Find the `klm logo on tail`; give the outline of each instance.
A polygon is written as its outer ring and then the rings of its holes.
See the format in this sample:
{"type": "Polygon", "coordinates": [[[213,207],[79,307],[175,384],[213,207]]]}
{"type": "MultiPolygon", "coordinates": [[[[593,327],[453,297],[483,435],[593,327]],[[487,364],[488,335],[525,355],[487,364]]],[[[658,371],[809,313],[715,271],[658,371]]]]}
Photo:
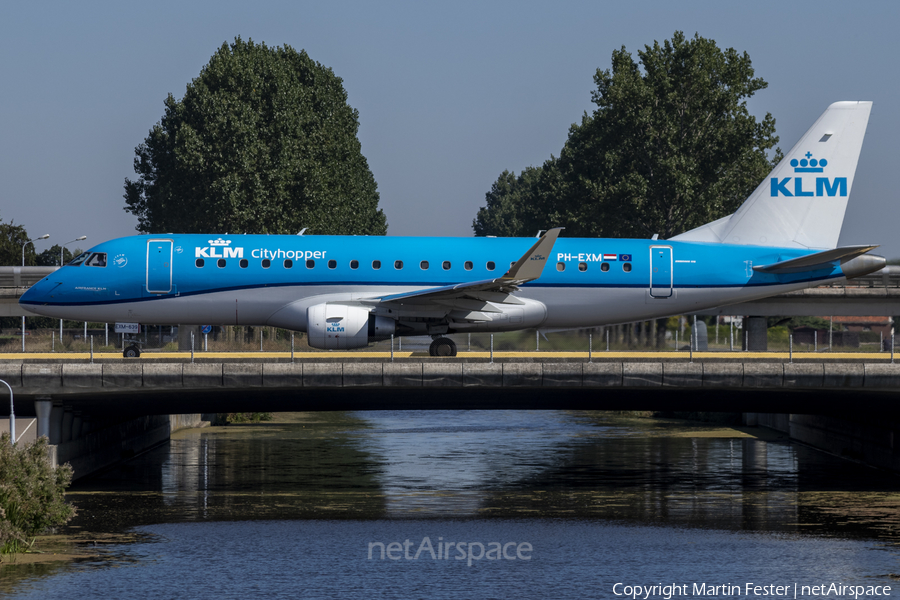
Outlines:
{"type": "MultiPolygon", "coordinates": [[[[847,196],[847,177],[828,178],[823,176],[814,178],[816,182],[812,182],[813,177],[807,176],[806,181],[800,176],[780,178],[774,177],[770,179],[771,187],[771,196],[802,197],[822,197],[847,196]]],[[[799,160],[795,158],[790,161],[795,173],[822,173],[829,162],[825,159],[813,159],[811,152],[807,152],[804,158],[799,160]]]]}

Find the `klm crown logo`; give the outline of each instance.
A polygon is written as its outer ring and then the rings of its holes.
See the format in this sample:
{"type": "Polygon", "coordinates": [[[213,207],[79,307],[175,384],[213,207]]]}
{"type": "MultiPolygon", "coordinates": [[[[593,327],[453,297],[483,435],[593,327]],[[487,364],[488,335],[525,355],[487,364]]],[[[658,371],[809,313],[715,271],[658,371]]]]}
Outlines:
{"type": "MultiPolygon", "coordinates": [[[[774,177],[770,179],[772,197],[782,196],[791,197],[831,197],[838,196],[847,197],[847,177],[841,177],[829,178],[824,176],[815,178],[814,191],[811,184],[812,177],[808,177],[805,184],[802,176],[781,178],[774,177]],[[789,185],[792,179],[794,185],[789,185]]],[[[812,173],[823,173],[828,164],[827,159],[817,159],[813,157],[811,152],[807,152],[802,159],[793,158],[790,162],[795,174],[812,173]]]]}
{"type": "Polygon", "coordinates": [[[825,159],[818,160],[812,157],[811,152],[807,152],[805,156],[807,157],[799,160],[795,158],[790,161],[790,165],[794,168],[794,173],[820,173],[824,171],[824,167],[827,166],[827,160],[825,159]]]}
{"type": "Polygon", "coordinates": [[[215,240],[208,240],[208,243],[212,246],[228,246],[231,244],[231,240],[225,240],[221,238],[219,238],[215,240]]]}

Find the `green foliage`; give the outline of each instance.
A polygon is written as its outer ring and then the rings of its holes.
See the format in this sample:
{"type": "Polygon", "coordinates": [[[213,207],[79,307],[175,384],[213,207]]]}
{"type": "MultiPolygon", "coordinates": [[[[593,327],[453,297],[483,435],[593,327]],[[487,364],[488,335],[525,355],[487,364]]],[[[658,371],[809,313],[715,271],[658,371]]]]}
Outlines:
{"type": "Polygon", "coordinates": [[[271,412],[245,412],[243,413],[228,413],[225,417],[226,424],[245,423],[256,423],[264,421],[270,421],[274,418],[271,412]]]}
{"type": "MultiPolygon", "coordinates": [[[[830,319],[819,317],[767,317],[767,327],[769,328],[781,326],[785,326],[792,330],[799,327],[806,327],[821,330],[829,330],[832,326],[830,319]]],[[[834,323],[833,328],[834,331],[842,331],[844,326],[834,323]]]]}
{"type": "Polygon", "coordinates": [[[790,332],[788,328],[784,326],[773,327],[767,328],[767,340],[769,344],[773,346],[786,347],[789,345],[789,340],[790,332]]]}
{"type": "Polygon", "coordinates": [[[0,437],[0,553],[18,552],[29,546],[29,539],[53,527],[63,525],[75,515],[75,508],[64,501],[64,493],[72,479],[72,468],[67,464],[53,469],[49,463],[47,439],[43,437],[31,444],[11,446],[9,433],[3,433],[0,437]]]}
{"type": "Polygon", "coordinates": [[[507,237],[536,235],[538,230],[545,230],[550,226],[542,209],[551,203],[544,198],[545,190],[552,189],[552,184],[548,179],[558,173],[555,167],[556,158],[551,157],[542,168],[528,167],[518,176],[508,171],[503,172],[486,195],[486,206],[481,208],[473,224],[476,236],[491,236],[507,237]]]}
{"type": "MultiPolygon", "coordinates": [[[[598,109],[570,128],[568,139],[558,159],[549,160],[535,173],[520,176],[521,184],[502,195],[505,202],[493,201],[489,192],[488,205],[480,211],[473,226],[481,235],[506,235],[513,228],[516,235],[533,235],[536,229],[560,225],[567,227],[566,235],[648,237],[655,233],[665,239],[734,212],[782,156],[777,149],[771,162],[766,154],[777,142],[774,118],[769,114],[759,123],[746,109],[746,99],[768,84],[755,76],[749,56],[732,49],[720,50],[713,41],[698,36],[687,40],[682,32],[676,32],[671,40],[649,46],[638,52],[639,63],[623,48],[612,53],[612,70],[598,70],[593,78],[597,87],[591,96],[598,109]],[[514,227],[498,227],[496,223],[509,221],[514,227]],[[544,221],[536,228],[533,216],[544,221]]],[[[500,186],[515,176],[504,173],[494,188],[500,186]]]]}
{"type": "MultiPolygon", "coordinates": [[[[20,225],[15,225],[12,220],[8,223],[0,222],[0,265],[11,266],[18,266],[22,265],[22,252],[23,244],[27,243],[29,239],[28,235],[24,227],[20,225]]],[[[25,265],[32,266],[35,264],[35,253],[33,244],[28,244],[25,248],[25,265]]]]}
{"type": "Polygon", "coordinates": [[[165,115],[136,150],[134,167],[139,179],[125,181],[126,210],[138,216],[140,232],[295,233],[306,226],[314,234],[386,234],[385,214],[377,207],[379,197],[375,181],[357,139],[358,112],[349,106],[341,79],[324,66],[288,46],[273,48],[237,38],[232,45],[223,44],[193,81],[180,102],[170,94],[165,102],[165,115]]]}
{"type": "MultiPolygon", "coordinates": [[[[55,244],[49,248],[37,255],[35,264],[39,266],[59,266],[60,260],[60,244],[55,244]]],[[[76,249],[74,253],[67,248],[63,248],[63,264],[66,264],[71,261],[74,257],[81,253],[81,249],[76,249]]]]}

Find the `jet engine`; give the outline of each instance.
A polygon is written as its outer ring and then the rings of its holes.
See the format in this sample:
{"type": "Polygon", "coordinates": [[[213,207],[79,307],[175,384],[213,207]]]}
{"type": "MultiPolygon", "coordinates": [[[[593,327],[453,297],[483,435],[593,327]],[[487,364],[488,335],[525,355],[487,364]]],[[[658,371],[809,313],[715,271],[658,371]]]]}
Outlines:
{"type": "Polygon", "coordinates": [[[324,303],[308,307],[307,314],[308,340],[311,347],[323,349],[348,349],[364,347],[369,343],[389,338],[395,333],[396,323],[393,319],[372,315],[364,308],[328,303],[324,303]]]}

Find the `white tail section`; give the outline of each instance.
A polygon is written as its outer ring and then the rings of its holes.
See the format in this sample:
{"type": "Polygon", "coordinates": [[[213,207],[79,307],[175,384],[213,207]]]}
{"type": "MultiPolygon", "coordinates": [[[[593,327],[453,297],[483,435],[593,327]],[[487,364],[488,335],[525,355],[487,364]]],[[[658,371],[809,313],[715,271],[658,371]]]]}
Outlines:
{"type": "Polygon", "coordinates": [[[832,249],[837,245],[871,109],[872,101],[833,103],[734,214],[674,237],[673,240],[818,249],[832,249]]]}

